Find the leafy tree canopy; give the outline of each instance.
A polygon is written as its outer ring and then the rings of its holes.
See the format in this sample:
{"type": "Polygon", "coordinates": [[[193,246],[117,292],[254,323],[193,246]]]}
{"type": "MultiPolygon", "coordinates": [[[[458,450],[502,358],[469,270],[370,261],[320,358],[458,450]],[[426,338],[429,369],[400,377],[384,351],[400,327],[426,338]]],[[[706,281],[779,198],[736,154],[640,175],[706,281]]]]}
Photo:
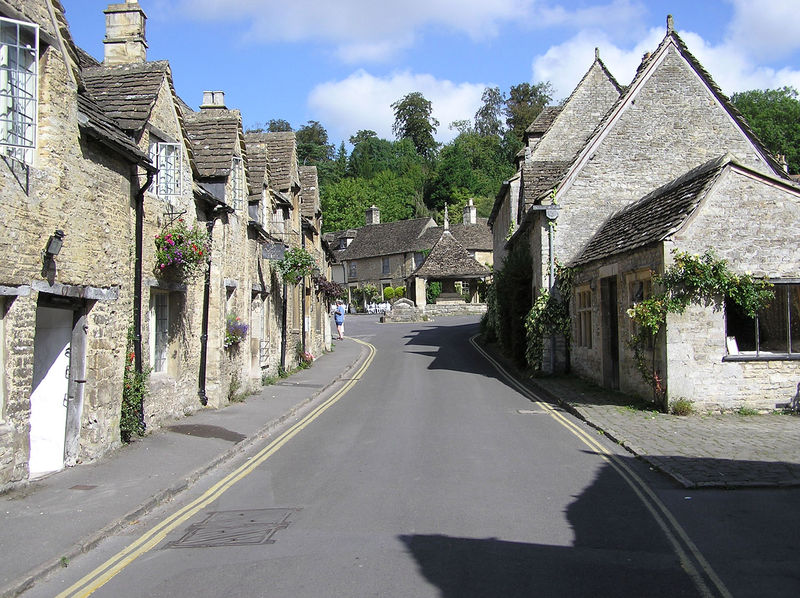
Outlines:
{"type": "Polygon", "coordinates": [[[324,161],[332,159],[334,154],[334,146],[329,144],[327,131],[319,122],[312,120],[297,130],[296,134],[298,161],[302,164],[318,164],[324,161]]]}
{"type": "Polygon", "coordinates": [[[751,127],[762,141],[773,154],[786,156],[790,174],[800,174],[800,102],[797,91],[791,87],[784,87],[780,89],[766,90],[752,90],[733,94],[731,101],[745,117],[751,127]]]}
{"type": "Polygon", "coordinates": [[[283,119],[270,119],[267,124],[267,130],[270,132],[289,132],[293,130],[289,122],[283,119]]]}
{"type": "Polygon", "coordinates": [[[550,82],[542,82],[531,84],[526,82],[511,87],[505,105],[506,124],[513,137],[522,141],[526,129],[535,119],[546,105],[551,102],[554,90],[550,82]]]}
{"type": "Polygon", "coordinates": [[[434,137],[440,122],[432,116],[432,103],[425,98],[421,92],[412,92],[390,105],[394,111],[395,121],[392,129],[398,139],[411,139],[418,153],[426,157],[433,157],[438,145],[434,137]]]}

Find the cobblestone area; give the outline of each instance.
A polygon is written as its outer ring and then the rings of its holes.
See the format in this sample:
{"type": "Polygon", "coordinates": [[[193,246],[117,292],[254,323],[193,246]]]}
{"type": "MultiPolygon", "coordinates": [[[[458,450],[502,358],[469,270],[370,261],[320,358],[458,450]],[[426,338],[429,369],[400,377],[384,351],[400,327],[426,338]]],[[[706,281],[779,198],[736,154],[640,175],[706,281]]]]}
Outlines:
{"type": "Polygon", "coordinates": [[[572,412],[660,470],[666,473],[688,488],[711,487],[800,486],[800,415],[775,414],[742,416],[735,414],[676,416],[645,410],[631,398],[593,386],[576,378],[555,377],[530,380],[534,389],[560,402],[572,412]]]}

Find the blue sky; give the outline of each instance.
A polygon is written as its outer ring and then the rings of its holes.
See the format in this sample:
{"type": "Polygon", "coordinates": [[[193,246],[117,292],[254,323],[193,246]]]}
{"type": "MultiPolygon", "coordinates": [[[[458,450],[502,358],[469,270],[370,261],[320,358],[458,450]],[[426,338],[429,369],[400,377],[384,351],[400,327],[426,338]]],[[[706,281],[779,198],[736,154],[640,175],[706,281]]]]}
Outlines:
{"type": "MultiPolygon", "coordinates": [[[[796,0],[671,0],[588,0],[576,1],[502,0],[405,0],[396,3],[377,0],[139,0],[147,16],[148,60],[169,59],[177,92],[193,108],[201,103],[203,90],[224,90],[228,107],[241,110],[245,127],[280,117],[297,128],[311,119],[323,123],[335,144],[361,129],[371,129],[390,139],[393,115],[389,104],[412,91],[420,91],[433,103],[434,115],[441,122],[437,137],[443,143],[456,135],[448,126],[454,120],[471,118],[479,106],[481,93],[486,86],[499,86],[503,91],[520,82],[550,81],[556,89],[555,101],[565,97],[592,63],[595,49],[622,85],[629,83],[644,53],[653,50],[666,33],[666,14],[673,14],[676,30],[726,93],[756,88],[800,87],[800,15],[796,0]]],[[[75,42],[97,58],[102,60],[105,0],[62,0],[75,42]]]]}

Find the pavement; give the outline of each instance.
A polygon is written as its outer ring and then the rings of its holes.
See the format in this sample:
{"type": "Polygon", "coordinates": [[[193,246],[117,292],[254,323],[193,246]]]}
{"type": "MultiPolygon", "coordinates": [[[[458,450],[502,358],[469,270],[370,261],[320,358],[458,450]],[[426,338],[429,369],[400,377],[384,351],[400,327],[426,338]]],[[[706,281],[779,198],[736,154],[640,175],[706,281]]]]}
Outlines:
{"type": "MultiPolygon", "coordinates": [[[[221,409],[204,409],[118,449],[97,462],[70,468],[0,496],[0,545],[5,548],[0,564],[0,597],[15,596],[62,565],[63,559],[72,559],[186,489],[211,470],[254,447],[292,421],[297,420],[342,387],[368,356],[366,347],[347,338],[336,342],[334,351],[319,357],[309,369],[300,371],[246,399],[221,409]]],[[[767,487],[800,486],[800,415],[726,415],[677,417],[643,409],[629,398],[569,377],[523,379],[541,397],[556,402],[686,487],[767,487]]]]}

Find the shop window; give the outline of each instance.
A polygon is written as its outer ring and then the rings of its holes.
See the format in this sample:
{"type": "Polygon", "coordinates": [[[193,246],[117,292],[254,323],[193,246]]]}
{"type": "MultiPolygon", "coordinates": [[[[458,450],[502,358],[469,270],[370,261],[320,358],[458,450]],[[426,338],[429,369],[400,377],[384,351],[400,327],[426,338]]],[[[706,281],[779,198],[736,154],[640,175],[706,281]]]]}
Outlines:
{"type": "Polygon", "coordinates": [[[752,319],[734,301],[726,300],[725,304],[727,353],[732,356],[780,358],[792,357],[796,358],[800,357],[800,284],[774,283],[774,299],[752,319]]]}

